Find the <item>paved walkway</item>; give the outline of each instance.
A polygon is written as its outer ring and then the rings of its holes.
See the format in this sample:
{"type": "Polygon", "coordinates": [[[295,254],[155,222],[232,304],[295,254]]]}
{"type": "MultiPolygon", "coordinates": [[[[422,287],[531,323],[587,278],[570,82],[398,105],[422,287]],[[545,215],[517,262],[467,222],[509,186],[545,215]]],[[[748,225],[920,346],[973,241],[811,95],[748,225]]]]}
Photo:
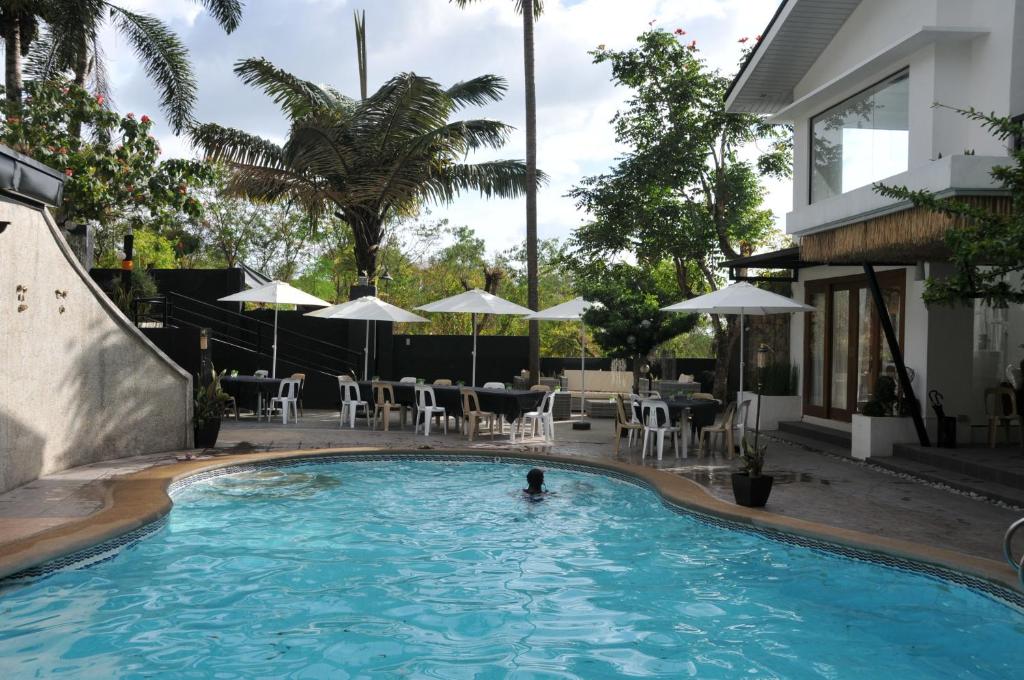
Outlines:
{"type": "MultiPolygon", "coordinates": [[[[1024,512],[1002,508],[994,504],[907,479],[846,459],[809,450],[768,436],[769,456],[766,470],[777,477],[767,510],[796,518],[941,547],[972,555],[1001,560],[1001,538],[1007,526],[1024,512]]],[[[0,551],[5,543],[87,515],[104,506],[105,480],[151,466],[175,462],[174,452],[105,462],[51,475],[0,496],[0,551]]],[[[228,456],[237,452],[366,446],[397,450],[456,447],[501,448],[510,446],[507,434],[492,441],[486,434],[471,444],[461,435],[414,437],[410,431],[373,432],[361,424],[355,429],[339,429],[336,412],[309,412],[299,425],[257,423],[251,420],[224,422],[217,449],[204,455],[228,456]]],[[[556,444],[547,447],[532,439],[515,443],[515,449],[554,453],[594,460],[614,458],[611,420],[595,420],[590,431],[573,430],[568,422],[556,424],[556,444]]],[[[660,467],[700,482],[719,498],[731,500],[728,472],[736,463],[719,457],[676,459],[668,451],[661,462],[648,458],[642,464],[660,467]]],[[[618,460],[641,464],[639,453],[624,446],[618,460]]]]}

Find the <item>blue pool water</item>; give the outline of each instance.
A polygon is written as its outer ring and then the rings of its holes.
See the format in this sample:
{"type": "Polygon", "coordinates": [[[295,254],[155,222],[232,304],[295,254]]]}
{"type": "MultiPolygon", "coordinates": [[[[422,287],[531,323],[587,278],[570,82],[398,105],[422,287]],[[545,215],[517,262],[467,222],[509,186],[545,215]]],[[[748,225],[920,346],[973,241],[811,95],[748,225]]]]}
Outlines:
{"type": "Polygon", "coordinates": [[[669,511],[652,492],[598,475],[550,469],[547,486],[557,492],[533,504],[520,495],[527,466],[406,461],[305,465],[234,474],[196,483],[178,494],[167,525],[112,560],[0,591],[0,677],[335,678],[359,677],[520,678],[692,677],[707,678],[1021,678],[1024,655],[1024,614],[984,595],[934,579],[822,553],[715,526],[669,511]]]}

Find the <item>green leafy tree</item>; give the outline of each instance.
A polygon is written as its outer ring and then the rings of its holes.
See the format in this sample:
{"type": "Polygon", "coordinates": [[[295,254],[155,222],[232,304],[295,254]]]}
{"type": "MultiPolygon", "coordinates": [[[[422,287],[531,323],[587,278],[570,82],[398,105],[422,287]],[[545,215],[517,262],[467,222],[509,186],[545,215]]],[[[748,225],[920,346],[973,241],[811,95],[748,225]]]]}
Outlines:
{"type": "Polygon", "coordinates": [[[602,303],[585,312],[584,320],[592,329],[594,337],[609,356],[630,360],[634,375],[634,391],[639,390],[640,368],[658,346],[691,329],[697,320],[692,316],[662,312],[660,308],[672,303],[675,291],[660,284],[657,275],[651,268],[619,263],[592,262],[577,269],[576,288],[586,299],[602,303]]]}
{"type": "Polygon", "coordinates": [[[159,230],[184,215],[193,220],[202,217],[202,207],[190,187],[209,181],[212,174],[210,168],[200,161],[177,159],[159,161],[160,149],[151,133],[152,123],[148,116],[122,115],[107,109],[83,88],[65,81],[33,82],[26,84],[27,98],[16,114],[9,113],[0,124],[0,142],[66,174],[63,203],[56,216],[59,223],[95,223],[101,230],[119,224],[125,228],[159,230]],[[88,128],[89,137],[78,137],[71,132],[75,126],[88,128]]]}
{"type": "MultiPolygon", "coordinates": [[[[526,256],[528,293],[526,306],[537,311],[540,307],[539,260],[537,224],[537,200],[536,196],[538,173],[536,162],[537,152],[535,55],[534,42],[534,23],[543,11],[543,0],[515,0],[517,10],[523,18],[523,27],[526,134],[526,168],[527,178],[526,201],[526,256]]],[[[530,347],[529,352],[529,369],[532,383],[539,379],[540,334],[538,322],[532,320],[529,324],[530,347]]],[[[479,0],[454,0],[461,8],[479,0]]]]}
{"type": "Polygon", "coordinates": [[[231,191],[261,202],[288,201],[305,208],[315,220],[333,211],[351,227],[356,265],[373,279],[377,276],[379,248],[386,239],[388,226],[430,201],[446,203],[464,191],[475,190],[488,197],[512,198],[522,194],[528,182],[522,162],[504,159],[473,164],[462,162],[467,153],[483,148],[500,148],[508,138],[509,126],[493,120],[451,120],[451,116],[462,108],[500,100],[505,90],[504,80],[488,74],[444,89],[431,79],[409,73],[396,76],[367,98],[357,102],[331,89],[298,78],[259,58],[240,61],[235,70],[245,83],[260,87],[281,106],[290,124],[290,135],[283,146],[237,130],[209,123],[193,130],[193,140],[209,159],[227,163],[232,168],[231,191]]]}
{"type": "MultiPolygon", "coordinates": [[[[46,23],[45,29],[31,49],[29,69],[34,78],[45,80],[70,73],[75,84],[83,88],[89,86],[98,94],[107,96],[111,93],[99,37],[106,26],[112,26],[134,50],[139,62],[158,90],[162,109],[175,132],[179,132],[191,122],[191,114],[196,98],[196,82],[189,63],[187,50],[178,36],[165,24],[151,15],[131,11],[109,0],[59,0],[35,5],[44,5],[41,14],[46,23]]],[[[199,0],[226,33],[231,33],[240,23],[242,12],[242,0],[199,0]]]]}
{"type": "Polygon", "coordinates": [[[0,4],[0,32],[4,41],[5,57],[5,93],[8,104],[8,110],[15,110],[20,104],[23,87],[23,60],[28,54],[31,43],[38,34],[40,17],[49,3],[42,0],[6,0],[0,4]]]}
{"type": "MultiPolygon", "coordinates": [[[[953,275],[941,279],[931,278],[927,279],[924,300],[929,303],[948,304],[969,303],[978,298],[994,308],[1024,303],[1024,179],[1024,149],[1019,147],[1011,151],[1012,164],[993,168],[991,174],[1011,195],[1012,207],[1009,213],[998,212],[954,198],[942,198],[926,191],[913,191],[904,186],[875,185],[875,190],[886,197],[909,201],[915,206],[937,212],[952,218],[954,225],[946,232],[945,239],[955,269],[953,275]]],[[[1009,118],[983,113],[973,109],[953,109],[970,119],[981,123],[1000,140],[1008,142],[1024,138],[1024,125],[1009,118]]]]}
{"type": "MultiPolygon", "coordinates": [[[[730,114],[725,111],[725,94],[730,80],[706,65],[693,42],[682,44],[680,37],[656,28],[639,36],[637,46],[620,52],[601,47],[592,53],[596,64],[610,64],[613,81],[632,90],[627,105],[612,118],[617,140],[628,150],[609,173],[584,179],[570,194],[593,219],[575,231],[570,244],[570,257],[583,263],[606,262],[628,252],[643,267],[659,267],[664,260],[671,263],[677,288],[676,298],[691,298],[722,286],[720,262],[752,252],[774,238],[772,214],[761,207],[764,193],[759,174],[786,175],[791,165],[790,135],[784,130],[768,125],[756,116],[730,114]],[[752,162],[744,156],[755,143],[764,148],[752,162]]],[[[739,336],[736,320],[713,316],[712,325],[717,347],[716,393],[725,396],[728,367],[739,336]]]]}

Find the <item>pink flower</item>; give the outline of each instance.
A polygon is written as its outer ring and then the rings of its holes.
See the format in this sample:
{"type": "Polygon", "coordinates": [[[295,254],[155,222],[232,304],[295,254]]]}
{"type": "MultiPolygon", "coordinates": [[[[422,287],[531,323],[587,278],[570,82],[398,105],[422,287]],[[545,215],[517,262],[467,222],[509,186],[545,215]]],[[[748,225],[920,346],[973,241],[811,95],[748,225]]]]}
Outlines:
{"type": "Polygon", "coordinates": [[[129,112],[126,116],[128,119],[133,120],[135,119],[135,115],[133,112],[129,112]]]}
{"type": "Polygon", "coordinates": [[[694,51],[697,47],[697,40],[695,39],[689,43],[688,48],[694,51]]]}
{"type": "Polygon", "coordinates": [[[140,119],[142,123],[146,124],[150,122],[151,120],[149,116],[147,115],[142,115],[140,119]]]}
{"type": "Polygon", "coordinates": [[[101,94],[96,97],[96,100],[97,104],[102,106],[105,100],[105,96],[101,94]]]}
{"type": "Polygon", "coordinates": [[[762,35],[758,35],[755,37],[755,41],[757,42],[761,42],[762,38],[762,35]]]}
{"type": "Polygon", "coordinates": [[[65,175],[68,177],[72,177],[74,173],[73,169],[69,168],[65,168],[65,175]]]}
{"type": "Polygon", "coordinates": [[[686,31],[681,28],[676,28],[673,33],[677,36],[682,36],[686,34],[686,31]]]}
{"type": "Polygon", "coordinates": [[[743,37],[738,40],[739,43],[743,44],[749,41],[749,38],[747,37],[743,37]]]}

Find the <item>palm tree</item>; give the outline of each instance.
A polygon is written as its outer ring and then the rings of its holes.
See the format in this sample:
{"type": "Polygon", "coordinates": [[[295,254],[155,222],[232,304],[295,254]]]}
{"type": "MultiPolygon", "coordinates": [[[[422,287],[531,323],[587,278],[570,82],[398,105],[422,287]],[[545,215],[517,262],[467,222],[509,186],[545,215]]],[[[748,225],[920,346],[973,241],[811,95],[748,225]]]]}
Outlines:
{"type": "Polygon", "coordinates": [[[27,55],[31,43],[37,35],[40,16],[45,10],[45,2],[41,0],[3,0],[0,4],[0,33],[4,42],[5,56],[5,96],[8,103],[16,107],[20,105],[23,87],[22,82],[22,60],[27,55]]]}
{"type": "MultiPolygon", "coordinates": [[[[517,11],[523,16],[523,31],[526,119],[526,169],[528,181],[526,196],[526,249],[528,289],[528,307],[537,311],[539,303],[538,282],[538,257],[536,176],[537,172],[536,158],[537,152],[534,41],[534,21],[543,13],[543,0],[515,0],[517,11]]],[[[538,321],[532,319],[529,323],[529,367],[531,383],[538,382],[540,363],[539,356],[540,342],[538,321]]],[[[461,8],[479,0],[453,0],[461,8]]]]}
{"type": "MultiPolygon", "coordinates": [[[[179,132],[189,124],[196,97],[196,83],[188,59],[188,52],[178,36],[156,17],[131,11],[107,0],[61,0],[51,3],[45,15],[46,29],[36,42],[30,57],[29,69],[34,77],[45,79],[61,73],[71,73],[76,84],[86,86],[88,80],[96,91],[106,94],[109,88],[99,36],[105,22],[110,21],[133,48],[147,74],[160,91],[161,107],[175,132],[179,132]]],[[[198,0],[227,33],[231,33],[241,21],[242,5],[241,0],[198,0]]]]}
{"type": "MultiPolygon", "coordinates": [[[[378,251],[394,218],[411,212],[426,201],[447,203],[462,191],[475,190],[488,197],[514,198],[526,191],[528,174],[522,161],[502,160],[470,164],[462,161],[468,153],[481,148],[500,148],[505,143],[511,127],[493,120],[450,120],[451,115],[469,105],[480,105],[500,100],[507,88],[503,79],[488,74],[445,89],[432,80],[412,73],[400,73],[364,99],[356,101],[331,88],[300,79],[261,58],[238,61],[235,70],[244,83],[258,87],[281,106],[291,128],[284,146],[241,131],[207,123],[192,130],[192,141],[210,160],[225,162],[232,168],[229,191],[259,201],[290,201],[304,206],[315,219],[332,210],[352,228],[356,266],[373,280],[376,274],[378,251]]],[[[535,181],[546,180],[539,173],[535,181]]]]}

